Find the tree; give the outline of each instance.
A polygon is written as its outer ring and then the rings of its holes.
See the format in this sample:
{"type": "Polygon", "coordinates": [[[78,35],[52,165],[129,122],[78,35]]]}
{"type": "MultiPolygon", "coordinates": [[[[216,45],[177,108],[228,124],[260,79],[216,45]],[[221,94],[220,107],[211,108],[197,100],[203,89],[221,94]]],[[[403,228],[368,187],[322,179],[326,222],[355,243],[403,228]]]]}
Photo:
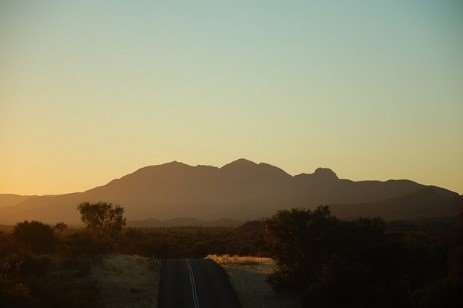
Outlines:
{"type": "Polygon", "coordinates": [[[47,253],[53,251],[55,247],[56,243],[56,239],[52,228],[48,225],[35,221],[26,221],[17,224],[14,228],[13,235],[17,241],[23,244],[34,252],[37,253],[47,253]]]}
{"type": "Polygon", "coordinates": [[[104,237],[113,238],[117,237],[121,232],[126,223],[126,219],[124,217],[124,208],[117,205],[113,206],[111,203],[103,202],[94,203],[84,202],[79,205],[78,209],[81,215],[81,219],[82,221],[90,232],[96,235],[104,237]]]}
{"type": "Polygon", "coordinates": [[[321,306],[326,307],[338,307],[340,302],[347,308],[354,307],[358,308],[369,307],[408,307],[408,288],[403,266],[402,249],[388,239],[385,233],[385,223],[380,219],[361,219],[350,221],[342,221],[331,215],[328,207],[321,206],[314,210],[296,209],[280,211],[266,222],[266,238],[277,265],[276,271],[270,276],[270,283],[277,289],[285,289],[303,294],[303,307],[321,306]]]}
{"type": "Polygon", "coordinates": [[[62,233],[67,229],[68,229],[68,227],[65,223],[61,222],[59,223],[57,223],[53,228],[56,232],[61,234],[62,233]]]}
{"type": "Polygon", "coordinates": [[[449,254],[450,254],[449,259],[449,276],[452,280],[459,281],[463,281],[463,210],[458,216],[458,221],[456,230],[455,243],[454,247],[451,248],[449,254]]]}
{"type": "Polygon", "coordinates": [[[266,222],[266,239],[273,257],[276,261],[278,269],[270,278],[270,282],[277,288],[303,289],[319,274],[320,268],[320,264],[328,257],[328,253],[330,240],[329,237],[336,225],[337,219],[330,214],[328,207],[319,207],[313,211],[306,209],[298,209],[284,210],[280,211],[272,217],[266,222]]]}

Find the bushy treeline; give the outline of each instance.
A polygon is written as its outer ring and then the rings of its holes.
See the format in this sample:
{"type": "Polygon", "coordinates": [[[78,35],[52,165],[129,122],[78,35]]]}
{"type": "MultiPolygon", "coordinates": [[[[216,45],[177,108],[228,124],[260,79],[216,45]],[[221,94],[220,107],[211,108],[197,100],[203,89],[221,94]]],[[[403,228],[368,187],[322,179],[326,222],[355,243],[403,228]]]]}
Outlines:
{"type": "Polygon", "coordinates": [[[58,223],[53,227],[37,221],[25,221],[17,224],[10,233],[0,233],[0,307],[98,307],[98,291],[94,282],[90,277],[90,272],[93,264],[98,261],[98,255],[104,252],[112,251],[125,223],[122,208],[106,203],[89,204],[83,202],[78,209],[87,228],[78,232],[68,232],[67,227],[64,223],[58,223]]]}
{"type": "MultiPolygon", "coordinates": [[[[320,207],[315,210],[287,210],[279,212],[266,222],[267,238],[271,254],[277,262],[278,270],[269,278],[275,289],[295,291],[303,297],[303,307],[353,307],[357,308],[370,307],[462,307],[463,286],[461,273],[454,275],[453,267],[461,269],[461,253],[453,258],[450,257],[461,244],[455,238],[414,232],[398,233],[387,232],[387,225],[380,219],[359,219],[351,221],[344,221],[332,216],[327,207],[320,207]]],[[[457,237],[463,235],[460,230],[453,234],[457,237]]]]}
{"type": "Polygon", "coordinates": [[[16,224],[11,231],[0,232],[0,308],[23,307],[101,307],[98,301],[98,290],[90,274],[92,266],[100,260],[102,255],[111,253],[136,254],[159,258],[204,257],[210,254],[220,254],[224,253],[261,255],[265,253],[263,239],[263,222],[250,222],[237,229],[227,228],[203,228],[195,227],[173,228],[147,228],[143,229],[125,228],[124,208],[101,202],[96,204],[84,203],[78,206],[85,228],[71,229],[61,222],[53,226],[36,221],[26,221],[16,224]]]}
{"type": "Polygon", "coordinates": [[[86,228],[78,231],[70,232],[64,223],[59,223],[54,226],[35,221],[26,221],[16,224],[11,233],[0,233],[0,308],[15,307],[98,307],[98,290],[90,274],[93,264],[99,261],[98,256],[102,253],[113,251],[119,238],[125,223],[123,216],[123,209],[108,203],[98,203],[94,204],[82,203],[78,208],[86,228]]]}
{"type": "Polygon", "coordinates": [[[145,228],[141,229],[133,228],[129,228],[122,233],[118,245],[117,251],[121,253],[151,256],[158,258],[185,258],[192,257],[201,258],[211,254],[226,254],[249,255],[266,256],[268,253],[264,241],[264,226],[262,222],[249,222],[238,228],[220,227],[179,227],[157,228],[145,228]]]}
{"type": "Polygon", "coordinates": [[[92,265],[95,261],[95,257],[74,257],[68,254],[68,244],[62,232],[61,225],[53,227],[34,221],[16,224],[12,233],[0,233],[0,308],[21,307],[96,307],[97,290],[94,284],[87,278],[92,265]]]}
{"type": "Polygon", "coordinates": [[[339,220],[331,214],[328,208],[320,207],[315,210],[282,210],[266,221],[251,221],[237,228],[178,227],[174,228],[125,228],[124,209],[107,203],[85,204],[78,206],[85,228],[69,229],[63,222],[52,226],[33,221],[20,222],[9,232],[0,233],[0,307],[98,307],[98,291],[93,281],[88,279],[91,268],[106,253],[136,254],[159,258],[205,257],[210,254],[227,254],[269,256],[277,261],[277,269],[269,280],[277,290],[289,290],[302,296],[304,307],[399,307],[414,308],[461,307],[463,264],[463,226],[459,229],[451,229],[438,224],[437,228],[428,225],[417,227],[407,223],[387,224],[380,219],[339,220]]]}

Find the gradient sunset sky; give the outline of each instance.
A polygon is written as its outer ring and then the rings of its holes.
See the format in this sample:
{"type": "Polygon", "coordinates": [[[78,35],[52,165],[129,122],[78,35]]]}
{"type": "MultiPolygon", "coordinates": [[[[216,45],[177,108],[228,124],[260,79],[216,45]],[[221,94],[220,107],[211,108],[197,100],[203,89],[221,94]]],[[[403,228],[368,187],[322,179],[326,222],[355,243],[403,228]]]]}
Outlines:
{"type": "Polygon", "coordinates": [[[445,187],[463,194],[463,4],[462,0],[304,1],[0,1],[0,193],[45,194],[81,191],[107,182],[144,166],[176,160],[192,164],[222,165],[240,157],[274,164],[293,174],[312,171],[319,166],[330,167],[342,178],[382,180],[404,178],[445,187]]]}

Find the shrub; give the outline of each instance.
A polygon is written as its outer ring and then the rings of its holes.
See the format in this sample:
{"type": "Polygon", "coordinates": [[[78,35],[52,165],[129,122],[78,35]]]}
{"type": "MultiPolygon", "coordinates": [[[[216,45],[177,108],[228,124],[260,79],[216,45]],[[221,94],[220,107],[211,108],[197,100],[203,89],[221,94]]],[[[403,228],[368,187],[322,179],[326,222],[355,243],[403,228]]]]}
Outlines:
{"type": "Polygon", "coordinates": [[[340,303],[347,307],[408,307],[408,286],[402,263],[403,250],[399,244],[389,241],[385,233],[385,223],[379,219],[361,219],[353,221],[342,221],[332,216],[327,207],[320,207],[314,210],[292,210],[280,211],[267,221],[267,236],[273,256],[276,261],[277,269],[270,277],[269,282],[277,289],[295,290],[304,295],[304,307],[320,306],[327,307],[338,307],[340,303]]]}
{"type": "Polygon", "coordinates": [[[93,203],[84,202],[79,205],[78,209],[81,215],[81,219],[82,221],[90,232],[101,237],[107,237],[113,239],[117,237],[121,232],[126,223],[126,219],[124,217],[124,208],[118,206],[114,206],[110,203],[103,202],[93,203]]]}
{"type": "Polygon", "coordinates": [[[17,224],[14,228],[13,235],[16,240],[24,245],[34,253],[47,253],[51,252],[55,249],[56,243],[56,239],[52,228],[49,226],[40,222],[34,221],[26,221],[17,224]]]}

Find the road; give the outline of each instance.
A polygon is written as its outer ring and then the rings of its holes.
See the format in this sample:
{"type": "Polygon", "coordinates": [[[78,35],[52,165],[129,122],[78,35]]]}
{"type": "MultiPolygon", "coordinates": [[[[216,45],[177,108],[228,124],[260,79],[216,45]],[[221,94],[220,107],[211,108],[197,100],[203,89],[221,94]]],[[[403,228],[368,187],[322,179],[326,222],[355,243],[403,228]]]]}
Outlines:
{"type": "Polygon", "coordinates": [[[201,259],[173,259],[162,261],[161,268],[161,276],[159,296],[159,308],[240,308],[241,306],[235,293],[223,269],[215,263],[209,260],[201,259]]]}

